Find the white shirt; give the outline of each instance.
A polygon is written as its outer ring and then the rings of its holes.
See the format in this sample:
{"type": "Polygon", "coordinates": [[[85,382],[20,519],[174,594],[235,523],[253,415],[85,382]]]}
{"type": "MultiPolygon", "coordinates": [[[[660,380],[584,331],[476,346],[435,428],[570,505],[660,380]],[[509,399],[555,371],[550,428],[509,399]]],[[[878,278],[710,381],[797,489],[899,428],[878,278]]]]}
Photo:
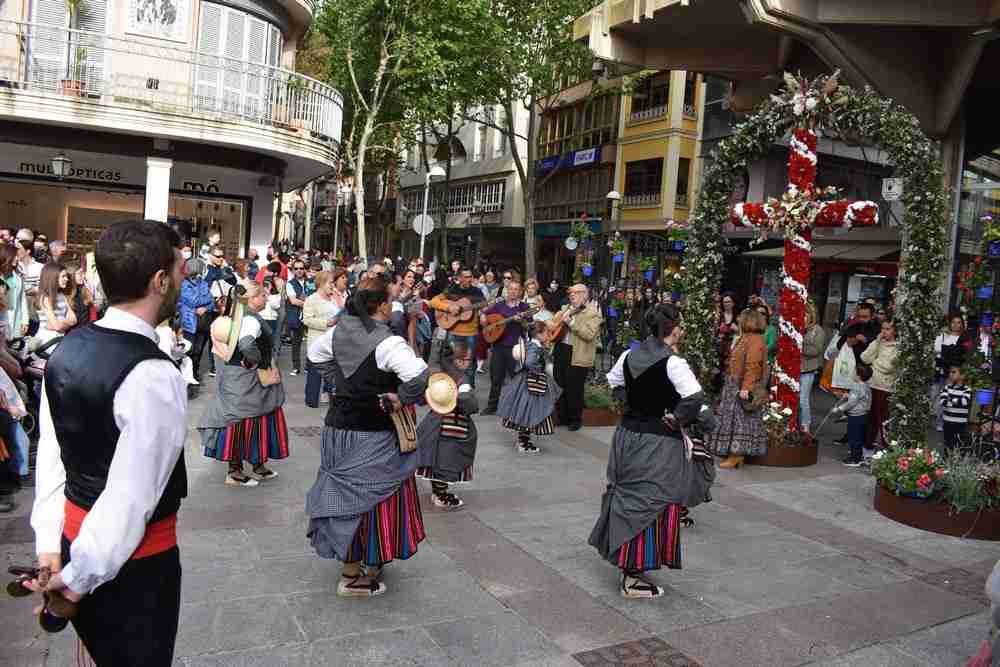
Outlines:
{"type": "Polygon", "coordinates": [[[19,264],[24,282],[26,291],[37,289],[39,282],[43,266],[42,262],[37,262],[32,258],[30,263],[23,263],[19,264]]]}
{"type": "MultiPolygon", "coordinates": [[[[416,356],[406,341],[401,336],[390,336],[377,345],[375,349],[375,358],[377,367],[381,370],[395,373],[402,382],[406,382],[418,376],[427,369],[427,365],[421,358],[416,356]]],[[[307,356],[312,363],[324,363],[333,360],[332,345],[332,338],[336,327],[333,327],[309,345],[307,356]]]]}
{"type": "MultiPolygon", "coordinates": [[[[141,542],[149,519],[159,501],[184,447],[186,436],[187,395],[185,382],[173,363],[166,359],[140,361],[128,374],[115,393],[113,405],[114,418],[120,434],[110,466],[106,486],[84,520],[79,534],[70,547],[71,562],[62,569],[63,582],[74,592],[85,594],[113,579],[141,542]]],[[[38,448],[34,505],[30,523],[36,533],[36,552],[60,552],[63,531],[66,475],[61,459],[45,389],[43,384],[40,412],[40,438],[38,448]]],[[[133,332],[157,342],[153,327],[136,316],[113,307],[96,324],[110,329],[133,332]]]]}
{"type": "MultiPolygon", "coordinates": [[[[700,384],[686,361],[681,356],[673,355],[668,359],[666,367],[667,377],[674,386],[682,399],[702,391],[700,384]]],[[[606,376],[611,388],[625,386],[624,364],[630,350],[626,350],[621,355],[611,370],[606,376]]]]}
{"type": "Polygon", "coordinates": [[[281,306],[281,293],[276,294],[268,294],[265,308],[259,313],[262,319],[269,321],[273,321],[277,320],[281,306]]]}

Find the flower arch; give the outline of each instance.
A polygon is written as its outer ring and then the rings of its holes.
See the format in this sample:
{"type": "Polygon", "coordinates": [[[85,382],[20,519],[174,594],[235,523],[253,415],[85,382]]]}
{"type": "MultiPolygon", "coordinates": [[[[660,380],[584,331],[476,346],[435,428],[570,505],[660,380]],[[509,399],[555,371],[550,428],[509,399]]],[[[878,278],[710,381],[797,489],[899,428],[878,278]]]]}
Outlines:
{"type": "Polygon", "coordinates": [[[690,251],[687,256],[687,358],[706,384],[718,366],[714,337],[713,292],[720,287],[724,253],[722,226],[730,217],[730,197],[738,178],[775,143],[796,127],[808,126],[829,136],[870,142],[884,149],[904,181],[902,235],[903,250],[900,277],[895,294],[895,316],[899,323],[898,373],[892,408],[895,436],[903,443],[924,443],[931,413],[928,395],[934,367],[933,341],[939,329],[942,274],[945,265],[948,198],[937,147],[922,131],[914,115],[870,89],[858,90],[838,83],[838,73],[808,82],[786,74],[784,91],[764,102],[750,118],[736,127],[733,135],[720,144],[715,161],[706,167],[690,224],[690,251]]]}

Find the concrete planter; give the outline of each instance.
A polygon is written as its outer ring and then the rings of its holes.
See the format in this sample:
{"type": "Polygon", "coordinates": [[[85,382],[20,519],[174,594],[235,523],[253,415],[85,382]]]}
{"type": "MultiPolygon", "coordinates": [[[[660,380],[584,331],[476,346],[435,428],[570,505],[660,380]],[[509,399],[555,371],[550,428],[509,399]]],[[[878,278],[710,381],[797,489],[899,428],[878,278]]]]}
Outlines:
{"type": "Polygon", "coordinates": [[[620,420],[620,415],[609,409],[603,408],[584,408],[582,415],[582,425],[590,427],[613,426],[617,425],[620,420]]]}
{"type": "Polygon", "coordinates": [[[773,467],[804,467],[815,465],[818,459],[818,448],[814,446],[789,447],[770,445],[767,452],[764,456],[747,458],[746,463],[754,465],[773,467]]]}
{"type": "Polygon", "coordinates": [[[897,522],[926,531],[952,536],[981,540],[1000,541],[1000,509],[985,509],[980,512],[966,512],[954,513],[950,506],[934,498],[925,500],[897,495],[877,484],[874,499],[874,508],[883,515],[897,522]]]}

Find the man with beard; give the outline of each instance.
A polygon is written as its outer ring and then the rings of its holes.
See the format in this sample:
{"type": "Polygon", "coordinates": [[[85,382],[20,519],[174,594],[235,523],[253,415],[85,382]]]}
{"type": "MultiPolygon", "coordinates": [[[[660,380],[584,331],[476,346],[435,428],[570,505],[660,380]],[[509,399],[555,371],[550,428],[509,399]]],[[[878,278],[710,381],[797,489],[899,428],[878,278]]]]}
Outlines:
{"type": "MultiPolygon", "coordinates": [[[[184,263],[175,231],[155,221],[127,221],[112,225],[100,237],[95,251],[96,265],[110,308],[101,320],[67,334],[47,364],[41,400],[36,495],[30,523],[35,531],[39,566],[52,569],[45,591],[79,604],[72,623],[94,661],[101,666],[167,667],[172,664],[180,604],[181,569],[176,537],[176,514],[188,488],[183,456],[187,404],[185,383],[176,365],[158,348],[154,327],[174,316],[184,263]]],[[[27,587],[40,592],[42,584],[34,579],[27,587]]]]}

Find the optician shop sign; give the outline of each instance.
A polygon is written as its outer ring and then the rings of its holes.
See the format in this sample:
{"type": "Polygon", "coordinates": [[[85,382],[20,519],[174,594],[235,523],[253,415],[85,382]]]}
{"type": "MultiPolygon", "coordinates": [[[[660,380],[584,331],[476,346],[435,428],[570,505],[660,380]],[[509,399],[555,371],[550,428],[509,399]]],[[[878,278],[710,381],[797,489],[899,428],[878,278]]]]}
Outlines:
{"type": "MultiPolygon", "coordinates": [[[[109,168],[101,168],[89,166],[77,166],[73,165],[70,169],[65,178],[115,183],[120,183],[122,179],[122,171],[109,168]]],[[[18,173],[41,176],[56,177],[50,162],[23,161],[18,163],[18,173]]]]}

